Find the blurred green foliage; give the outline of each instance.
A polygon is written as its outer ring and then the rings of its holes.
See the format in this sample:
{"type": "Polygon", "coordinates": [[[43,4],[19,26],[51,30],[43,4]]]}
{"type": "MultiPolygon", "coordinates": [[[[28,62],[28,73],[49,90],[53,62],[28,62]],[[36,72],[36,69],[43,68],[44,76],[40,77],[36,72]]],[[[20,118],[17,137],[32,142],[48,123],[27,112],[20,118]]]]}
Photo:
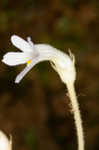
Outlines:
{"type": "Polygon", "coordinates": [[[27,132],[26,134],[25,132],[25,141],[28,146],[33,150],[34,148],[34,150],[37,149],[38,145],[37,143],[37,139],[36,135],[35,130],[33,127],[31,130],[30,128],[27,132]]]}

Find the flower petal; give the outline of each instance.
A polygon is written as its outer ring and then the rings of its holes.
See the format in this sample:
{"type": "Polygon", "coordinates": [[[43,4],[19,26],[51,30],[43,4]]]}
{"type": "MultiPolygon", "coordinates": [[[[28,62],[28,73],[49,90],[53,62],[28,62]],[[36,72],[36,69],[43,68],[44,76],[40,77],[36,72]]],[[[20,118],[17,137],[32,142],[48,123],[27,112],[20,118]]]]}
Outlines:
{"type": "Polygon", "coordinates": [[[12,150],[12,140],[7,138],[7,137],[0,129],[0,150],[12,150]]]}
{"type": "Polygon", "coordinates": [[[34,49],[34,44],[31,39],[31,37],[27,37],[27,40],[29,44],[31,47],[32,48],[34,49]]]}
{"type": "Polygon", "coordinates": [[[3,58],[2,62],[3,62],[8,65],[11,66],[19,65],[20,64],[24,64],[28,61],[32,59],[32,55],[29,53],[15,52],[9,52],[3,56],[3,58]]]}
{"type": "Polygon", "coordinates": [[[19,83],[26,74],[30,71],[33,66],[34,66],[39,62],[43,60],[42,58],[38,56],[39,57],[35,57],[29,65],[25,67],[23,71],[16,77],[15,82],[15,83],[19,83]]]}
{"type": "Polygon", "coordinates": [[[24,52],[33,52],[33,47],[29,44],[31,43],[29,43],[23,39],[16,35],[12,35],[14,36],[11,36],[11,41],[13,45],[19,49],[24,52]]]}

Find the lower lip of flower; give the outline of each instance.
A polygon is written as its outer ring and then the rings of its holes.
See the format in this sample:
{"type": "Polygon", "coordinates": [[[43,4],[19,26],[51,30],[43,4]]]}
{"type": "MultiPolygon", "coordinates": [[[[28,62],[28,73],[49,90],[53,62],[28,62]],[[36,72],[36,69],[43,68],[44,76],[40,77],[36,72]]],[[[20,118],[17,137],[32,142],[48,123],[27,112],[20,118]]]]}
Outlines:
{"type": "Polygon", "coordinates": [[[27,63],[28,66],[32,61],[33,60],[29,60],[25,63],[27,63]]]}

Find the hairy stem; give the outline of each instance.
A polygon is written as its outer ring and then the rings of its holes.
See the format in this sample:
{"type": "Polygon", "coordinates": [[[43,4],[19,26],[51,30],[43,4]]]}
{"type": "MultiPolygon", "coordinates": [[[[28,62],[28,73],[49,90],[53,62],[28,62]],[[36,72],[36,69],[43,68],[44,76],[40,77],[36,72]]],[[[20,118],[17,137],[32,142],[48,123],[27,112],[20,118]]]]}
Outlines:
{"type": "Polygon", "coordinates": [[[81,117],[79,108],[79,104],[78,104],[75,90],[74,85],[75,84],[70,83],[66,85],[68,86],[67,87],[69,95],[71,102],[72,107],[74,115],[74,119],[77,133],[78,143],[78,150],[84,150],[84,139],[83,130],[81,117]]]}

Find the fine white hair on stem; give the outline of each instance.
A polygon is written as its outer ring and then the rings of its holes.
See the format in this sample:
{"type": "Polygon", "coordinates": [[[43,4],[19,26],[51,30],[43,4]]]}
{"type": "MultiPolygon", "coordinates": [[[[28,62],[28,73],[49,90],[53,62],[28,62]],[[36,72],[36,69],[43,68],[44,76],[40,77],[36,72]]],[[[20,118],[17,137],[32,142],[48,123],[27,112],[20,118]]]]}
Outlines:
{"type": "Polygon", "coordinates": [[[74,119],[76,127],[77,134],[78,140],[78,150],[84,150],[84,139],[83,130],[81,117],[79,107],[79,105],[77,101],[77,98],[74,86],[73,84],[68,84],[67,87],[69,95],[69,96],[71,100],[72,109],[74,114],[74,119]]]}
{"type": "Polygon", "coordinates": [[[76,92],[74,86],[75,81],[76,77],[75,61],[75,58],[71,51],[69,49],[69,52],[72,64],[71,66],[71,70],[70,68],[66,71],[68,72],[65,72],[58,68],[56,67],[58,66],[54,65],[51,63],[52,66],[59,75],[60,75],[61,79],[66,85],[68,92],[71,103],[72,109],[74,115],[74,119],[76,128],[78,143],[78,150],[84,150],[84,134],[83,130],[82,121],[80,113],[79,105],[77,99],[76,92]],[[74,76],[71,76],[71,72],[72,74],[74,76]],[[67,75],[69,75],[69,79],[68,77],[67,75]]]}

